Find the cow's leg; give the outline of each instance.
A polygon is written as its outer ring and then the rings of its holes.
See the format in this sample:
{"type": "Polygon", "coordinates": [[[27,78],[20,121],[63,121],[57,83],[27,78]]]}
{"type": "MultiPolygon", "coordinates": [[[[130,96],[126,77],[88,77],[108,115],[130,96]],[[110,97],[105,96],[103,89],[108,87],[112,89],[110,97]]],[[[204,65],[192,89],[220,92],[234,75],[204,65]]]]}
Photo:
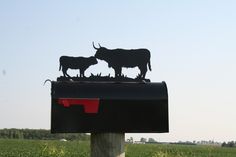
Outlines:
{"type": "Polygon", "coordinates": [[[115,77],[118,77],[118,72],[116,68],[115,71],[115,77]]]}
{"type": "Polygon", "coordinates": [[[122,68],[120,66],[118,69],[118,74],[120,78],[122,75],[122,68]]]}
{"type": "Polygon", "coordinates": [[[65,73],[66,73],[63,67],[62,68],[63,76],[66,77],[65,73]]]}
{"type": "Polygon", "coordinates": [[[115,68],[114,69],[115,73],[115,77],[119,77],[121,74],[121,68],[117,67],[115,68]]]}
{"type": "Polygon", "coordinates": [[[81,71],[81,69],[79,69],[79,77],[81,77],[82,76],[81,71]]]}
{"type": "Polygon", "coordinates": [[[140,77],[141,79],[145,79],[146,74],[147,70],[147,66],[141,66],[140,68],[139,66],[140,72],[140,77]]]}
{"type": "Polygon", "coordinates": [[[62,71],[65,78],[68,74],[67,73],[67,68],[63,67],[62,66],[62,71]]]}
{"type": "Polygon", "coordinates": [[[80,77],[84,77],[84,74],[85,70],[81,69],[80,72],[80,77]]]}
{"type": "Polygon", "coordinates": [[[68,75],[67,72],[68,68],[64,68],[63,73],[65,77],[70,77],[69,73],[68,75]]]}

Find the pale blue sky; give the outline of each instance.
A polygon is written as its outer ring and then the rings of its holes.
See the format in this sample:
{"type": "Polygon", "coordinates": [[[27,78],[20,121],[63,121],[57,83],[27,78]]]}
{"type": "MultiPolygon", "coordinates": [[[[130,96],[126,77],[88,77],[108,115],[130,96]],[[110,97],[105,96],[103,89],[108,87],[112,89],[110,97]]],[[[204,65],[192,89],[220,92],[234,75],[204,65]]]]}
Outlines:
{"type": "MultiPolygon", "coordinates": [[[[151,62],[153,71],[146,74],[153,82],[166,81],[168,86],[169,94],[170,133],[160,134],[127,134],[126,138],[132,136],[137,140],[141,137],[152,137],[160,141],[197,140],[212,140],[221,141],[236,140],[236,75],[235,71],[236,67],[236,0],[200,0],[196,1],[182,0],[176,1],[172,0],[166,1],[147,0],[143,1],[132,0],[106,1],[74,1],[44,0],[38,1],[30,0],[1,0],[0,5],[0,128],[50,128],[50,84],[43,86],[43,82],[48,78],[54,80],[63,73],[58,71],[59,66],[58,60],[61,55],[86,56],[93,56],[95,51],[92,47],[93,41],[109,48],[136,48],[145,47],[151,51],[151,62]]],[[[109,73],[113,74],[113,70],[108,68],[105,62],[99,61],[98,65],[92,67],[86,71],[87,77],[91,72],[95,73],[99,69],[104,76],[109,73]]],[[[137,68],[124,70],[124,73],[130,76],[136,76],[138,72],[137,68]]],[[[74,75],[75,71],[67,72],[74,75]]]]}

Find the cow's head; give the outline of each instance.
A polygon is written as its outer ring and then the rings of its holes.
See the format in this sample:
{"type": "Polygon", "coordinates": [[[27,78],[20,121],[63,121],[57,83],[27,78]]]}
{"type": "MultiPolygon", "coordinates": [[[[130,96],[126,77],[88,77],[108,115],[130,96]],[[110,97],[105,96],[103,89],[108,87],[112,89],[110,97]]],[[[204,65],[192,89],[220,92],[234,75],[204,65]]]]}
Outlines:
{"type": "Polygon", "coordinates": [[[97,50],[95,54],[95,56],[96,58],[101,60],[105,60],[105,59],[107,56],[107,54],[109,50],[107,48],[103,47],[99,44],[98,43],[99,47],[100,48],[95,47],[94,42],[93,43],[94,50],[95,48],[97,50]]]}
{"type": "Polygon", "coordinates": [[[90,56],[92,57],[89,57],[90,61],[90,64],[93,65],[97,64],[98,63],[96,58],[94,56],[90,56]]]}

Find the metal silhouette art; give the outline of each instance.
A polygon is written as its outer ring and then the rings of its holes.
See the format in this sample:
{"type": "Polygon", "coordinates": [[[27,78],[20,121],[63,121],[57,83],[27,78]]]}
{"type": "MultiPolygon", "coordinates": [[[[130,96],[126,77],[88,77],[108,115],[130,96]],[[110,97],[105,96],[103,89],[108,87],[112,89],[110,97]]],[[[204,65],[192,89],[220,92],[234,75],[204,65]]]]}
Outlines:
{"type": "Polygon", "coordinates": [[[95,47],[94,42],[93,43],[93,48],[96,50],[95,55],[87,58],[85,57],[81,57],[61,56],[59,62],[60,60],[60,64],[59,71],[62,70],[63,74],[64,75],[60,77],[56,80],[61,81],[65,81],[69,80],[78,81],[102,81],[123,82],[150,82],[150,80],[145,78],[148,70],[148,68],[151,72],[151,63],[150,59],[151,59],[150,51],[147,49],[131,49],[129,50],[117,48],[118,49],[108,49],[104,47],[103,47],[99,44],[98,43],[99,47],[95,47]],[[114,70],[115,74],[113,78],[110,74],[106,76],[102,76],[100,71],[98,74],[92,74],[88,77],[84,76],[85,71],[92,65],[98,64],[97,59],[107,62],[109,68],[115,69],[114,70]],[[136,78],[132,78],[125,76],[122,73],[122,68],[135,68],[133,67],[138,67],[140,71],[136,78]],[[79,69],[80,71],[80,75],[78,76],[71,77],[67,72],[68,69],[79,69]]]}
{"type": "Polygon", "coordinates": [[[60,64],[59,69],[59,71],[62,70],[64,77],[71,77],[67,74],[67,70],[70,68],[71,69],[79,69],[80,71],[80,77],[84,77],[85,76],[84,74],[85,70],[91,66],[92,65],[94,65],[98,63],[95,57],[92,56],[87,58],[85,57],[75,57],[65,56],[61,56],[59,60],[60,64]]]}
{"type": "Polygon", "coordinates": [[[56,81],[46,80],[51,82],[51,133],[73,133],[80,132],[101,133],[105,133],[109,132],[114,133],[126,133],[130,132],[135,133],[154,133],[169,132],[168,101],[168,92],[166,82],[150,82],[150,80],[145,77],[149,69],[151,72],[151,55],[149,49],[130,49],[128,50],[119,48],[115,49],[109,49],[100,45],[97,47],[92,43],[93,48],[95,49],[94,56],[88,57],[81,57],[61,56],[59,70],[61,70],[63,75],[58,77],[56,81]],[[101,71],[98,68],[97,74],[90,74],[90,76],[85,76],[86,70],[91,66],[95,67],[99,60],[105,61],[107,63],[108,67],[114,69],[114,74],[108,74],[107,76],[103,76],[101,71]],[[127,77],[122,72],[122,68],[133,68],[135,67],[139,68],[139,73],[136,78],[127,77]],[[77,69],[81,72],[76,76],[70,76],[67,72],[68,69],[77,69]]]}
{"type": "Polygon", "coordinates": [[[102,47],[99,43],[99,48],[96,48],[93,42],[93,48],[97,50],[95,56],[98,59],[106,61],[108,64],[109,69],[110,67],[114,69],[115,73],[115,77],[121,77],[122,75],[122,67],[129,68],[137,67],[140,69],[140,73],[139,76],[141,79],[145,79],[146,74],[147,70],[147,65],[148,67],[151,72],[150,56],[151,58],[149,50],[145,49],[132,49],[128,50],[122,49],[108,49],[104,47],[102,47]]]}

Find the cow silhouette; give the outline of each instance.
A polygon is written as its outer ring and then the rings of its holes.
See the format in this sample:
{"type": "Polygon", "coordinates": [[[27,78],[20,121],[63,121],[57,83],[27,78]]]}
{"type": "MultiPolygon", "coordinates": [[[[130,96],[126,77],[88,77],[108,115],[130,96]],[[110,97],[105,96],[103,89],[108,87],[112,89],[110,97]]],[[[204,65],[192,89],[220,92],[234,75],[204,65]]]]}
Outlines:
{"type": "Polygon", "coordinates": [[[71,77],[67,74],[67,70],[70,69],[79,69],[80,71],[80,77],[84,77],[85,76],[84,73],[88,67],[89,68],[92,65],[94,65],[98,63],[95,57],[93,56],[87,58],[85,57],[77,57],[65,56],[61,56],[59,60],[60,64],[59,68],[59,72],[62,68],[63,75],[66,77],[71,77]]]}
{"type": "Polygon", "coordinates": [[[95,47],[93,42],[93,48],[97,50],[95,56],[98,59],[106,61],[108,63],[108,67],[112,67],[114,69],[115,73],[115,77],[121,77],[122,75],[122,67],[130,68],[137,67],[139,68],[140,72],[139,76],[141,79],[145,79],[146,74],[147,70],[147,66],[148,66],[150,71],[151,71],[150,56],[150,51],[146,49],[132,49],[128,50],[122,49],[108,49],[104,47],[102,47],[99,43],[99,48],[95,47]]]}

